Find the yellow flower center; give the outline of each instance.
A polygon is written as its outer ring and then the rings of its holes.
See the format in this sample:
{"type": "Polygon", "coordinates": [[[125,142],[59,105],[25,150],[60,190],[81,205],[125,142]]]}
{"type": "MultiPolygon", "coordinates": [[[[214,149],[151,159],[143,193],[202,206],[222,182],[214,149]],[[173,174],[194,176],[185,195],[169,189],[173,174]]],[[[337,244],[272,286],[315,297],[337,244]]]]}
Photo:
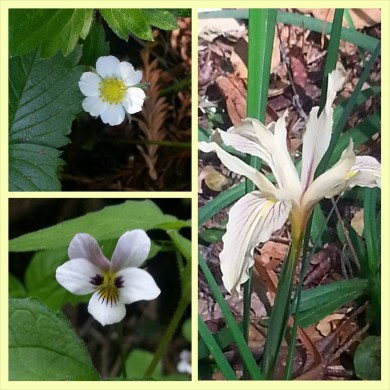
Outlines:
{"type": "Polygon", "coordinates": [[[126,91],[126,87],[122,80],[112,77],[103,79],[99,84],[100,88],[99,86],[100,97],[104,102],[108,102],[110,104],[117,104],[123,101],[126,91]]]}
{"type": "Polygon", "coordinates": [[[111,306],[117,303],[119,299],[119,290],[123,285],[123,280],[122,276],[116,276],[113,272],[108,270],[103,273],[103,275],[97,275],[91,279],[91,283],[97,287],[99,298],[99,302],[101,299],[103,303],[106,302],[107,306],[110,302],[111,306]]]}

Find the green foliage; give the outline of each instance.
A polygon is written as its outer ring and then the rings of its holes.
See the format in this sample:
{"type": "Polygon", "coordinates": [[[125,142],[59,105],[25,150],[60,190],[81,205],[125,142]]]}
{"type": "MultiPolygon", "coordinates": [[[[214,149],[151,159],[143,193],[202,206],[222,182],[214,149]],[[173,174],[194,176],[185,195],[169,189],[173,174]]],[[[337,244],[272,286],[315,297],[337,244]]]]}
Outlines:
{"type": "Polygon", "coordinates": [[[191,319],[188,319],[183,323],[182,328],[182,333],[185,339],[189,342],[191,342],[192,335],[191,330],[191,319]]]}
{"type": "Polygon", "coordinates": [[[96,66],[96,62],[99,57],[109,55],[109,43],[105,39],[105,32],[103,26],[93,22],[90,32],[84,42],[82,50],[82,55],[79,64],[94,67],[96,66]]]}
{"type": "Polygon", "coordinates": [[[92,364],[85,347],[78,338],[63,314],[55,313],[36,299],[10,299],[9,304],[9,380],[98,380],[99,376],[92,364]]]}
{"type": "Polygon", "coordinates": [[[9,241],[9,250],[18,252],[23,251],[33,251],[58,248],[67,246],[76,233],[82,232],[91,234],[96,240],[100,241],[118,237],[126,231],[138,228],[146,230],[160,228],[160,224],[165,224],[168,230],[169,222],[174,224],[177,220],[175,217],[163,214],[159,208],[150,200],[142,201],[127,201],[121,205],[110,206],[98,211],[90,213],[74,219],[60,223],[51,227],[27,234],[9,241]]]}
{"type": "Polygon", "coordinates": [[[12,298],[23,298],[27,297],[27,292],[25,287],[22,282],[10,273],[9,274],[9,297],[12,298]]]}
{"type": "Polygon", "coordinates": [[[9,191],[60,191],[60,184],[57,178],[57,171],[62,162],[59,158],[60,152],[56,149],[70,142],[66,136],[71,131],[71,124],[76,114],[81,111],[81,105],[82,97],[77,84],[85,68],[81,66],[75,66],[77,51],[69,58],[65,58],[58,54],[50,59],[40,60],[37,51],[23,56],[11,58],[9,65],[10,69],[9,124],[9,191]]]}
{"type": "Polygon", "coordinates": [[[64,304],[68,302],[74,304],[81,302],[87,302],[90,296],[81,296],[72,294],[59,285],[55,277],[56,268],[68,260],[67,249],[65,248],[56,248],[58,249],[38,252],[34,255],[27,269],[25,276],[25,283],[28,290],[28,296],[38,298],[49,307],[54,310],[60,310],[64,304]]]}
{"type": "Polygon", "coordinates": [[[153,35],[151,26],[154,26],[164,30],[172,30],[178,28],[176,18],[170,10],[158,9],[101,9],[100,12],[112,30],[122,39],[127,40],[130,32],[138,37],[145,40],[153,41],[153,35]]]}
{"type": "MultiPolygon", "coordinates": [[[[356,279],[342,280],[325,285],[321,285],[315,288],[302,292],[301,300],[299,308],[299,326],[306,327],[318,322],[330,314],[343,305],[362,296],[367,293],[367,288],[368,284],[367,280],[355,278],[356,279]]],[[[293,306],[291,310],[293,312],[296,308],[293,306]]]]}
{"type": "Polygon", "coordinates": [[[369,336],[361,342],[355,352],[354,357],[354,364],[355,370],[357,377],[363,380],[381,380],[381,338],[377,336],[369,336]]]}
{"type": "Polygon", "coordinates": [[[60,50],[66,56],[70,54],[75,48],[80,37],[85,39],[88,34],[92,21],[93,13],[93,9],[11,9],[9,12],[9,43],[11,56],[18,56],[26,54],[36,49],[40,49],[39,51],[41,58],[47,58],[53,56],[60,50]]]}

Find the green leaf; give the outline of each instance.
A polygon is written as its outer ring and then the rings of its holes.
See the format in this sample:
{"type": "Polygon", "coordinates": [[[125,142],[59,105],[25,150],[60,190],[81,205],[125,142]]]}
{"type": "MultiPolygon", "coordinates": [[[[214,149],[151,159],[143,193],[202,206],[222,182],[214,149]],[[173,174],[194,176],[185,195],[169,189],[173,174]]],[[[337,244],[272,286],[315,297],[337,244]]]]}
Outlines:
{"type": "Polygon", "coordinates": [[[174,16],[182,18],[186,18],[191,17],[191,9],[170,9],[170,11],[174,16]]]}
{"type": "Polygon", "coordinates": [[[151,26],[155,26],[165,30],[172,30],[178,28],[176,19],[170,11],[161,9],[101,9],[100,12],[112,30],[121,38],[128,41],[129,32],[142,39],[152,41],[153,37],[151,26]]]}
{"type": "Polygon", "coordinates": [[[27,292],[22,282],[9,272],[9,297],[12,298],[23,298],[27,297],[27,292]]]}
{"type": "Polygon", "coordinates": [[[93,22],[90,32],[86,38],[83,47],[82,52],[82,56],[79,63],[83,65],[94,67],[96,66],[96,62],[99,57],[108,55],[110,51],[109,48],[109,43],[105,39],[105,32],[103,26],[93,22]]]}
{"type": "Polygon", "coordinates": [[[55,278],[56,268],[68,260],[67,249],[65,248],[56,248],[58,249],[38,252],[33,257],[26,271],[25,278],[25,282],[28,292],[31,297],[39,298],[42,302],[54,310],[60,310],[64,304],[68,302],[74,304],[81,302],[86,302],[90,299],[88,295],[81,296],[72,294],[62,287],[55,278]]]}
{"type": "Polygon", "coordinates": [[[55,313],[39,301],[35,299],[9,299],[9,380],[99,380],[99,376],[93,366],[85,347],[75,333],[66,317],[61,313],[55,313]]]}
{"type": "Polygon", "coordinates": [[[381,380],[381,341],[380,337],[376,336],[369,336],[361,342],[357,348],[354,355],[354,365],[356,373],[356,376],[362,380],[381,380]]]}
{"type": "Polygon", "coordinates": [[[66,59],[60,55],[55,56],[46,60],[39,60],[37,52],[23,56],[11,58],[9,65],[10,69],[9,124],[9,191],[60,191],[60,184],[57,178],[57,171],[62,162],[59,158],[60,152],[56,149],[70,142],[66,136],[70,131],[75,114],[81,111],[81,102],[83,98],[78,86],[78,82],[85,68],[80,66],[74,66],[72,56],[66,59]]]}
{"type": "Polygon", "coordinates": [[[70,54],[75,48],[78,42],[79,37],[84,39],[88,34],[91,25],[93,14],[93,9],[10,9],[9,16],[9,43],[11,56],[18,56],[26,54],[36,49],[40,49],[40,54],[42,58],[46,58],[54,56],[60,49],[65,56],[70,54]]]}
{"type": "MultiPolygon", "coordinates": [[[[128,355],[125,362],[127,375],[131,378],[142,378],[154,356],[151,352],[139,349],[133,349],[128,355]]],[[[152,377],[155,381],[157,379],[162,379],[163,376],[162,371],[162,366],[161,362],[158,362],[156,367],[153,373],[152,377]]]]}
{"type": "Polygon", "coordinates": [[[191,328],[191,319],[187,319],[183,324],[182,329],[182,333],[185,339],[189,342],[191,342],[192,335],[191,328]]]}
{"type": "MultiPolygon", "coordinates": [[[[354,278],[356,279],[344,280],[317,287],[316,288],[304,291],[302,293],[299,311],[299,326],[306,327],[321,320],[341,306],[361,296],[366,293],[368,284],[367,280],[354,278]]],[[[295,306],[293,306],[291,311],[295,311],[295,306]]]]}
{"type": "Polygon", "coordinates": [[[90,213],[80,217],[60,223],[48,228],[12,239],[9,243],[9,251],[34,251],[68,246],[75,234],[82,232],[91,234],[96,240],[100,241],[118,237],[128,230],[139,228],[146,230],[153,229],[166,222],[175,221],[175,217],[163,214],[159,208],[151,200],[137,201],[131,200],[119,205],[110,206],[98,211],[90,213]]]}

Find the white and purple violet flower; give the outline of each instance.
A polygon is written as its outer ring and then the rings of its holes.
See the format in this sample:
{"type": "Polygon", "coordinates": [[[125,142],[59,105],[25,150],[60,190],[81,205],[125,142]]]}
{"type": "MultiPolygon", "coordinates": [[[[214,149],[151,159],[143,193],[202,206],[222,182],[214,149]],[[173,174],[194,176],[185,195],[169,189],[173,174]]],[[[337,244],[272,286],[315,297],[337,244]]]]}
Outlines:
{"type": "Polygon", "coordinates": [[[110,262],[103,254],[96,240],[90,235],[83,233],[76,234],[69,245],[68,252],[70,260],[57,268],[56,273],[56,278],[59,284],[72,293],[78,295],[93,293],[88,306],[89,313],[103,326],[119,322],[125,317],[126,311],[125,305],[141,300],[151,300],[158,297],[160,291],[153,278],[147,271],[138,268],[146,259],[150,251],[151,242],[144,230],[136,229],[123,234],[119,239],[110,262]]]}

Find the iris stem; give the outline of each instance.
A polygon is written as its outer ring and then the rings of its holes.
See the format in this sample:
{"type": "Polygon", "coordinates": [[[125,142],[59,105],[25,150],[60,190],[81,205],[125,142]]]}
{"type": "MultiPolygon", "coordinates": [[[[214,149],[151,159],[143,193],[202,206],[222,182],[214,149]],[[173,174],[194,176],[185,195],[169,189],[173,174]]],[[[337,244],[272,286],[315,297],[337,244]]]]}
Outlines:
{"type": "Polygon", "coordinates": [[[125,361],[125,357],[123,345],[123,329],[122,322],[118,322],[116,326],[117,327],[118,337],[118,347],[121,361],[122,369],[122,374],[124,378],[127,378],[127,375],[125,361]]]}

